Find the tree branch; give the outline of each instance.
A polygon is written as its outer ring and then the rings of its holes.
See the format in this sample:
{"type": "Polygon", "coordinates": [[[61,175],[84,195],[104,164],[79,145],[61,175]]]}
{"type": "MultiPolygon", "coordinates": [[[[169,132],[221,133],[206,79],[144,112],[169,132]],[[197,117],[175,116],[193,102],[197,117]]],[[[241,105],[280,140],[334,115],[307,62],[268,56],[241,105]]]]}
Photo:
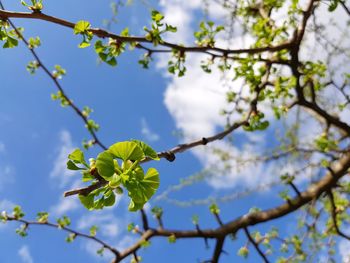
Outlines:
{"type": "Polygon", "coordinates": [[[93,241],[99,244],[104,248],[108,250],[114,254],[116,258],[120,258],[120,253],[119,251],[97,237],[85,234],[72,229],[65,226],[60,226],[59,224],[49,223],[51,222],[46,222],[28,221],[23,219],[19,219],[13,216],[8,216],[7,214],[6,219],[8,221],[14,221],[22,223],[28,226],[33,225],[42,226],[46,226],[54,228],[61,229],[67,232],[76,235],[74,236],[85,238],[93,241]]]}
{"type": "Polygon", "coordinates": [[[258,253],[262,258],[265,263],[269,263],[269,261],[266,256],[261,250],[259,246],[252,237],[249,232],[247,227],[245,227],[243,228],[246,235],[248,239],[253,245],[257,251],[258,253]]]}
{"type": "MultiPolygon", "coordinates": [[[[19,38],[23,41],[26,46],[38,63],[39,65],[50,79],[51,79],[56,87],[61,93],[64,98],[68,103],[68,104],[83,121],[88,128],[88,119],[83,113],[73,102],[68,96],[63,88],[56,78],[50,71],[42,61],[34,49],[30,47],[29,43],[25,38],[23,35],[9,18],[10,17],[2,16],[1,14],[6,11],[0,10],[0,18],[6,19],[15,31],[19,38]]],[[[94,143],[99,145],[102,149],[107,149],[98,138],[94,130],[90,129],[88,129],[89,133],[90,133],[94,140],[94,143]]],[[[2,1],[0,1],[0,6],[3,10],[4,8],[2,1]]]]}
{"type": "MultiPolygon", "coordinates": [[[[224,56],[231,54],[256,54],[266,52],[274,52],[289,48],[291,47],[292,43],[291,41],[287,41],[281,44],[274,46],[269,46],[256,48],[238,49],[226,49],[215,47],[203,46],[205,47],[191,46],[187,47],[164,41],[160,41],[159,46],[167,47],[171,49],[175,49],[184,52],[189,52],[204,53],[208,51],[213,51],[221,54],[224,56]]],[[[0,18],[7,19],[12,18],[35,19],[57,24],[66,27],[73,29],[75,27],[75,23],[39,12],[27,13],[29,12],[16,12],[4,10],[0,10],[0,18]]],[[[142,43],[152,43],[152,41],[148,40],[144,37],[132,36],[123,36],[115,34],[99,28],[93,28],[89,30],[89,31],[99,38],[110,38],[116,40],[120,42],[125,42],[129,43],[133,42],[142,43]]],[[[139,46],[139,48],[143,48],[143,46],[139,46]]],[[[155,49],[153,52],[157,52],[155,49]]]]}
{"type": "Polygon", "coordinates": [[[336,205],[334,200],[334,196],[332,192],[332,189],[331,189],[327,192],[331,203],[331,214],[333,222],[333,225],[335,229],[337,234],[342,237],[350,241],[350,236],[347,235],[341,231],[339,227],[337,222],[337,218],[336,205]]]}

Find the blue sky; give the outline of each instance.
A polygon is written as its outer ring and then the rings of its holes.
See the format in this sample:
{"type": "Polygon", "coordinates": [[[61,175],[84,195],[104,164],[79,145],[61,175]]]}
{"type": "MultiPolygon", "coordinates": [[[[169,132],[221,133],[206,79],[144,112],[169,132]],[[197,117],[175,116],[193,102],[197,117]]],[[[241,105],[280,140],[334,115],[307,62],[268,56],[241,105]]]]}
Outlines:
{"type": "MultiPolygon", "coordinates": [[[[189,56],[189,68],[194,68],[185,79],[174,79],[168,76],[164,67],[165,57],[159,57],[148,70],[143,70],[137,63],[142,51],[127,52],[118,59],[119,65],[115,68],[99,63],[92,48],[78,49],[79,38],[71,30],[40,21],[15,20],[16,26],[23,26],[25,37],[40,36],[43,45],[37,51],[49,69],[58,64],[67,70],[67,75],[60,81],[66,91],[79,107],[88,106],[94,109],[92,117],[101,127],[98,134],[104,144],[108,145],[131,138],[144,140],[158,151],[169,149],[182,141],[175,133],[180,130],[185,133],[184,140],[211,135],[225,124],[225,119],[218,114],[224,100],[225,89],[215,88],[220,78],[215,72],[212,76],[204,76],[199,67],[200,58],[189,56]],[[188,101],[192,101],[193,105],[189,106],[188,101]]],[[[28,219],[35,218],[38,211],[50,211],[53,219],[64,214],[71,216],[73,227],[86,232],[92,224],[100,225],[99,236],[113,245],[124,248],[137,237],[126,232],[127,223],[138,222],[139,215],[127,212],[127,197],[122,198],[114,208],[88,213],[75,198],[63,199],[62,193],[78,184],[80,175],[67,172],[64,168],[66,155],[73,149],[81,146],[81,140],[90,138],[81,121],[70,108],[61,108],[59,103],[51,100],[50,95],[56,92],[54,85],[40,70],[33,76],[26,72],[26,63],[34,59],[22,45],[16,49],[8,50],[0,49],[1,94],[0,113],[0,209],[7,209],[14,204],[20,204],[25,212],[28,219]]],[[[18,224],[11,223],[0,228],[1,263],[82,262],[105,262],[109,255],[101,258],[93,252],[100,248],[79,238],[72,245],[65,242],[66,233],[43,227],[32,227],[29,231],[29,236],[23,239],[13,233],[18,224]]],[[[247,187],[270,181],[271,167],[247,167],[248,171],[199,183],[171,196],[180,200],[184,200],[226,195],[247,187]],[[255,177],[247,176],[250,170],[256,172],[255,177]]],[[[140,253],[146,262],[179,262],[185,258],[187,263],[210,258],[212,249],[206,250],[202,240],[180,240],[174,245],[168,244],[166,240],[154,239],[151,246],[140,253]]],[[[72,21],[87,20],[95,27],[102,27],[102,20],[110,17],[109,0],[89,1],[44,1],[46,13],[72,21]]],[[[160,171],[161,179],[160,194],[171,185],[178,184],[180,179],[200,171],[208,164],[217,162],[216,158],[200,150],[179,154],[173,164],[163,160],[153,164],[160,171]]],[[[172,228],[192,229],[191,216],[197,214],[203,227],[215,227],[216,223],[206,206],[177,207],[164,201],[151,200],[151,205],[160,205],[165,209],[164,224],[172,228]]],[[[277,194],[264,193],[221,205],[224,222],[248,212],[249,207],[255,206],[266,208],[280,203],[277,194]]],[[[164,1],[157,7],[166,13],[170,22],[177,19],[183,23],[179,36],[185,43],[191,40],[189,32],[200,16],[197,1],[190,1],[182,6],[187,14],[164,1]]],[[[143,26],[148,21],[149,9],[142,5],[133,5],[123,9],[118,17],[119,23],[112,28],[118,33],[128,25],[132,34],[140,34],[143,26]]],[[[226,249],[229,254],[222,256],[222,263],[237,260],[236,252],[246,241],[239,232],[236,242],[227,241],[226,249]]],[[[264,225],[259,229],[268,229],[273,225],[285,225],[284,232],[291,232],[293,223],[286,223],[288,219],[296,219],[294,214],[285,219],[264,225]]],[[[272,144],[271,134],[252,136],[246,140],[261,145],[272,144]]],[[[236,154],[243,148],[248,155],[255,150],[254,145],[250,148],[244,148],[239,143],[234,147],[218,143],[218,147],[225,147],[236,154]]],[[[5,5],[8,10],[25,10],[18,1],[6,1],[5,5]]],[[[101,149],[93,148],[85,154],[92,158],[101,149]]],[[[253,250],[247,262],[255,262],[256,256],[253,250]]],[[[219,18],[221,11],[213,11],[213,16],[219,18]]],[[[245,138],[241,132],[237,138],[245,138]]]]}

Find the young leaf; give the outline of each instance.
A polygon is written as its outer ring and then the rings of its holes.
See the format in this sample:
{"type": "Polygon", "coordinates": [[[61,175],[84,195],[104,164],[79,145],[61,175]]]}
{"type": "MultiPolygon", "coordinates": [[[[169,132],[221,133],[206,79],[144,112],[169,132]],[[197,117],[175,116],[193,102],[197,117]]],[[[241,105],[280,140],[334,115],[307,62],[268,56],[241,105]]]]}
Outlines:
{"type": "Polygon", "coordinates": [[[76,163],[82,164],[88,168],[89,168],[88,164],[86,162],[84,157],[84,153],[79,149],[75,149],[72,153],[68,155],[68,159],[72,160],[75,164],[76,163]]]}
{"type": "Polygon", "coordinates": [[[160,160],[160,158],[158,156],[157,152],[152,149],[149,145],[139,140],[131,140],[134,142],[138,144],[138,145],[142,150],[145,156],[150,158],[154,160],[160,160]]]}
{"type": "Polygon", "coordinates": [[[113,156],[109,153],[110,152],[104,151],[97,156],[96,163],[96,167],[100,176],[102,176],[105,180],[110,181],[112,177],[115,172],[114,167],[113,156]]]}
{"type": "Polygon", "coordinates": [[[124,160],[122,161],[130,160],[134,161],[143,159],[144,155],[143,150],[139,147],[137,143],[130,141],[125,141],[123,142],[119,142],[111,146],[108,151],[115,157],[124,160]]]}

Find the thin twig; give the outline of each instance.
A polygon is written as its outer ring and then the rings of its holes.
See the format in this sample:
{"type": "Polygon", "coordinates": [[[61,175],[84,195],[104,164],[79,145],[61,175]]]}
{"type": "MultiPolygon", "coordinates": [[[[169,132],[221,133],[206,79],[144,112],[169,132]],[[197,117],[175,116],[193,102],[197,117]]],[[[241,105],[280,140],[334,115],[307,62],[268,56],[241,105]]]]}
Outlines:
{"type": "Polygon", "coordinates": [[[269,263],[269,261],[266,256],[261,250],[259,246],[252,237],[249,232],[247,227],[244,227],[244,231],[248,239],[253,245],[257,251],[258,253],[262,258],[265,263],[269,263]]]}

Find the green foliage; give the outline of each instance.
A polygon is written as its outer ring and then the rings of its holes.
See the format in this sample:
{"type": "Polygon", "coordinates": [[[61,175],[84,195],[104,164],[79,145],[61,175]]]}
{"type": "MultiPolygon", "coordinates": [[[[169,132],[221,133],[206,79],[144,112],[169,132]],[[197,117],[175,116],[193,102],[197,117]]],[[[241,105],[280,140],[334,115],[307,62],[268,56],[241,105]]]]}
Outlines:
{"type": "Polygon", "coordinates": [[[22,237],[26,237],[28,235],[27,230],[28,226],[27,224],[24,224],[20,225],[20,227],[16,229],[16,233],[20,236],[22,237]]]}
{"type": "Polygon", "coordinates": [[[216,215],[220,214],[220,210],[218,206],[216,206],[218,205],[214,203],[210,205],[209,209],[212,214],[216,214],[216,215]]]}
{"type": "Polygon", "coordinates": [[[72,243],[75,239],[77,236],[78,235],[74,233],[71,233],[66,237],[65,241],[68,243],[72,243]]]}
{"type": "Polygon", "coordinates": [[[29,42],[29,47],[30,49],[34,49],[40,46],[41,45],[41,41],[39,37],[33,38],[32,36],[30,39],[29,37],[28,44],[29,42]]]}
{"type": "Polygon", "coordinates": [[[166,24],[163,23],[164,16],[159,12],[155,10],[151,10],[151,17],[153,22],[151,26],[151,28],[144,27],[144,31],[146,31],[147,32],[145,36],[145,37],[148,41],[152,42],[154,46],[156,46],[161,43],[163,43],[163,41],[161,35],[164,33],[168,32],[172,32],[173,33],[177,31],[177,28],[173,26],[166,24]]]}
{"type": "Polygon", "coordinates": [[[239,249],[237,254],[240,256],[245,257],[243,258],[247,258],[249,254],[249,250],[247,246],[244,246],[239,249]]]}
{"type": "Polygon", "coordinates": [[[128,196],[131,198],[129,206],[129,211],[136,211],[142,208],[147,201],[152,197],[159,186],[159,172],[154,168],[149,168],[146,173],[140,165],[140,162],[148,158],[155,160],[159,160],[157,153],[146,143],[136,140],[129,141],[119,142],[110,146],[108,150],[98,154],[97,159],[90,159],[90,166],[86,163],[83,152],[77,149],[68,156],[67,168],[71,170],[81,170],[83,176],[82,181],[93,181],[98,178],[97,174],[108,182],[106,185],[93,191],[87,195],[78,195],[81,202],[88,210],[97,209],[101,209],[106,206],[112,206],[115,202],[115,193],[119,194],[123,194],[123,188],[128,191],[128,196]]]}
{"type": "Polygon", "coordinates": [[[57,223],[59,227],[59,228],[63,228],[69,226],[71,223],[71,221],[69,217],[65,216],[61,217],[63,218],[59,218],[57,219],[57,223]]]}
{"type": "MultiPolygon", "coordinates": [[[[230,108],[222,111],[231,125],[230,115],[237,114],[248,122],[242,128],[247,132],[265,131],[270,126],[264,114],[258,110],[260,103],[268,103],[277,119],[282,119],[294,106],[298,107],[298,111],[312,103],[317,110],[310,108],[316,115],[327,97],[322,92],[327,86],[333,84],[342,94],[345,99],[335,105],[339,111],[346,110],[349,103],[349,96],[346,92],[350,81],[350,74],[346,74],[343,85],[335,85],[332,76],[339,73],[329,73],[328,65],[323,61],[296,61],[295,54],[300,47],[297,43],[298,34],[313,30],[309,23],[307,28],[301,28],[300,23],[307,12],[298,0],[287,1],[283,0],[249,1],[238,0],[235,4],[234,15],[243,26],[244,34],[248,33],[253,42],[250,47],[265,51],[242,51],[216,48],[220,33],[224,33],[224,26],[217,25],[212,21],[201,22],[198,30],[194,35],[197,46],[188,48],[177,43],[165,43],[165,33],[174,33],[178,29],[165,23],[164,15],[154,9],[151,13],[151,27],[144,27],[145,37],[131,37],[127,27],[119,35],[108,39],[98,33],[103,31],[92,29],[89,21],[80,20],[74,25],[74,34],[83,36],[79,47],[84,48],[92,45],[93,33],[102,38],[94,43],[94,49],[100,60],[112,66],[116,66],[118,57],[127,49],[142,48],[145,52],[138,62],[143,68],[148,68],[155,52],[169,52],[165,48],[172,48],[172,56],[168,63],[168,72],[182,78],[186,72],[186,57],[188,52],[197,51],[209,56],[202,61],[201,67],[205,73],[212,73],[214,66],[234,80],[242,80],[242,89],[238,91],[229,90],[226,94],[226,101],[230,108]],[[280,8],[286,12],[286,18],[272,19],[280,8]],[[298,97],[304,97],[304,105],[297,102],[298,97]],[[292,43],[284,48],[277,48],[282,43],[292,43]],[[132,39],[142,39],[138,43],[132,39]],[[290,74],[285,68],[292,69],[290,74]],[[159,44],[164,46],[158,49],[159,44]]],[[[130,199],[129,210],[136,211],[144,207],[159,188],[160,180],[158,171],[153,167],[143,170],[142,163],[152,160],[159,160],[158,153],[142,141],[132,140],[116,143],[87,162],[83,152],[78,148],[68,156],[67,169],[82,172],[82,181],[91,185],[98,184],[99,188],[88,193],[79,195],[80,202],[89,210],[100,209],[114,205],[116,201],[116,194],[121,195],[126,191],[130,199]]],[[[279,258],[276,262],[300,262],[312,259],[313,249],[317,248],[327,238],[332,238],[337,234],[334,219],[338,227],[350,222],[348,194],[350,193],[350,182],[337,182],[334,186],[334,203],[320,195],[313,206],[307,208],[306,216],[298,221],[300,229],[307,228],[307,234],[302,238],[296,234],[286,239],[279,237],[278,229],[273,229],[265,234],[258,231],[252,233],[252,237],[259,246],[264,248],[266,256],[273,252],[272,241],[281,242],[279,248],[282,253],[293,253],[279,258]],[[318,231],[316,221],[325,219],[325,227],[318,231]],[[321,210],[316,204],[320,205],[327,218],[321,217],[321,210]],[[312,240],[313,244],[307,244],[306,238],[312,240]],[[306,221],[310,218],[314,220],[311,224],[306,221]]],[[[320,175],[333,167],[332,155],[344,156],[347,150],[339,149],[347,143],[344,131],[336,133],[337,122],[344,121],[332,111],[331,118],[323,118],[326,123],[325,132],[310,141],[308,150],[327,157],[318,160],[320,175]]],[[[0,41],[4,41],[3,48],[12,48],[18,46],[18,41],[22,39],[22,28],[11,29],[8,21],[0,20],[0,41]]],[[[84,107],[80,114],[94,139],[84,140],[83,146],[86,150],[98,142],[94,133],[99,130],[99,125],[89,117],[93,111],[90,107],[84,107]]],[[[297,136],[298,124],[286,132],[288,145],[282,145],[278,150],[292,150],[300,144],[297,136]]],[[[0,216],[2,223],[11,220],[21,220],[24,214],[20,207],[16,206],[13,212],[13,218],[4,211],[0,216]]],[[[51,99],[60,101],[62,106],[75,106],[59,86],[59,91],[51,99]]],[[[21,3],[35,13],[40,13],[43,7],[42,0],[30,0],[30,4],[22,0],[21,3]]],[[[233,159],[230,153],[219,149],[213,151],[225,165],[233,159]]],[[[66,75],[66,70],[57,64],[51,74],[54,82],[66,75]]],[[[39,37],[33,37],[28,40],[28,48],[33,52],[42,45],[39,37]]],[[[331,13],[346,2],[340,0],[329,0],[328,9],[331,13]]],[[[26,67],[29,74],[34,74],[41,65],[36,60],[28,63],[26,67]]],[[[48,224],[49,213],[40,211],[37,215],[37,223],[48,224]]],[[[282,183],[293,186],[295,175],[285,174],[280,177],[282,183]]],[[[57,220],[58,228],[65,228],[70,225],[70,219],[65,216],[57,220]]],[[[288,190],[282,190],[279,195],[288,205],[293,204],[288,190]]],[[[26,236],[29,223],[24,223],[15,231],[22,237],[26,236]]],[[[237,251],[240,256],[247,258],[249,254],[249,242],[237,251]]],[[[182,187],[206,178],[202,176],[181,181],[182,187]]],[[[153,207],[151,211],[157,219],[161,219],[164,210],[159,207],[153,207]]],[[[218,218],[220,210],[217,204],[211,204],[209,210],[218,218]]],[[[142,234],[137,225],[130,223],[127,231],[142,234]]],[[[333,240],[327,240],[328,251],[329,255],[334,255],[333,240]]],[[[291,160],[310,159],[310,154],[291,156],[291,160]]],[[[90,236],[95,238],[98,227],[93,225],[90,229],[90,236]]],[[[70,244],[78,235],[71,232],[66,239],[70,244]]],[[[198,230],[199,216],[192,216],[192,221],[198,230]]],[[[168,238],[169,243],[176,243],[176,234],[171,234],[168,238]]],[[[251,207],[248,215],[262,211],[258,208],[251,207]]],[[[147,248],[150,244],[149,240],[143,240],[140,245],[147,248]]],[[[97,254],[102,255],[107,246],[97,250],[97,254]]],[[[135,254],[131,261],[139,262],[140,258],[135,254]]],[[[113,3],[114,16],[117,12],[117,4],[113,3]]],[[[226,9],[229,5],[228,1],[223,1],[226,9]]],[[[327,108],[323,115],[329,114],[327,108]]],[[[321,25],[317,30],[323,31],[321,25]]],[[[245,162],[238,157],[237,161],[245,162]]],[[[278,154],[272,157],[280,158],[278,154]]]]}
{"type": "Polygon", "coordinates": [[[142,248],[148,248],[151,244],[151,242],[147,240],[142,240],[140,244],[142,248]]]}
{"type": "Polygon", "coordinates": [[[24,212],[23,212],[21,207],[17,205],[17,207],[16,205],[13,209],[13,217],[16,219],[20,219],[24,217],[25,216],[24,212]]]}
{"type": "Polygon", "coordinates": [[[341,0],[330,0],[330,3],[328,7],[328,11],[332,12],[335,11],[338,6],[338,4],[339,4],[341,0]]]}
{"type": "Polygon", "coordinates": [[[185,52],[182,52],[184,51],[174,49],[173,51],[173,55],[172,57],[173,59],[168,62],[168,72],[172,74],[176,74],[177,72],[177,76],[180,77],[184,76],[187,69],[186,70],[185,63],[185,58],[186,60],[185,52]]]}
{"type": "MultiPolygon", "coordinates": [[[[8,31],[9,26],[8,22],[4,21],[5,20],[0,20],[0,41],[4,41],[3,48],[13,48],[18,46],[18,36],[15,30],[10,30],[8,31]]],[[[19,29],[18,27],[17,30],[21,31],[20,27],[19,29]]]]}
{"type": "Polygon", "coordinates": [[[199,216],[197,215],[193,215],[191,220],[193,221],[191,222],[195,225],[198,225],[199,223],[199,216]]]}
{"type": "Polygon", "coordinates": [[[101,248],[96,251],[96,252],[98,255],[103,256],[105,248],[103,247],[101,247],[101,248]]]}
{"type": "Polygon", "coordinates": [[[91,26],[89,22],[87,21],[81,20],[76,23],[74,27],[74,34],[77,35],[79,35],[78,34],[83,36],[83,39],[81,43],[80,43],[78,47],[81,48],[85,48],[91,45],[90,44],[90,43],[93,37],[93,35],[91,31],[90,30],[91,26]]]}
{"type": "Polygon", "coordinates": [[[264,115],[265,117],[264,113],[260,112],[255,113],[254,111],[251,115],[252,115],[249,120],[249,122],[247,125],[243,126],[243,128],[245,131],[252,132],[258,130],[262,130],[260,131],[267,129],[269,125],[269,122],[265,120],[266,121],[263,121],[264,115]]]}
{"type": "Polygon", "coordinates": [[[117,62],[116,57],[120,55],[125,49],[125,43],[120,43],[116,40],[110,39],[110,40],[105,46],[101,40],[96,41],[94,47],[96,52],[101,60],[112,66],[116,66],[117,62]]]}
{"type": "Polygon", "coordinates": [[[7,224],[8,216],[6,211],[2,211],[0,214],[0,221],[5,224],[6,222],[7,224]]]}
{"type": "Polygon", "coordinates": [[[61,91],[59,91],[55,94],[51,94],[51,99],[55,101],[55,100],[59,100],[62,107],[66,107],[70,105],[70,101],[68,101],[66,97],[65,97],[61,91]]]}
{"type": "Polygon", "coordinates": [[[171,245],[172,244],[176,243],[176,236],[173,234],[168,237],[168,241],[171,245]]]}
{"type": "Polygon", "coordinates": [[[21,4],[24,6],[25,6],[29,9],[34,12],[41,12],[42,8],[43,10],[43,5],[42,0],[31,0],[31,5],[26,3],[24,0],[21,0],[21,4]]]}
{"type": "Polygon", "coordinates": [[[12,213],[14,218],[17,219],[22,219],[20,218],[24,217],[25,214],[23,213],[22,208],[18,205],[16,205],[13,209],[13,213],[12,213]]]}
{"type": "Polygon", "coordinates": [[[133,223],[129,223],[127,227],[127,231],[130,232],[132,232],[135,228],[135,224],[133,223]]]}
{"type": "Polygon", "coordinates": [[[94,226],[91,227],[89,231],[90,232],[90,236],[94,236],[92,237],[96,236],[97,230],[98,232],[98,227],[94,225],[94,226]]]}
{"type": "Polygon", "coordinates": [[[154,217],[158,218],[158,219],[162,217],[163,213],[163,209],[161,207],[155,206],[157,207],[153,207],[151,210],[151,211],[154,216],[154,217]]]}
{"type": "Polygon", "coordinates": [[[37,215],[37,221],[40,223],[47,223],[48,221],[49,213],[45,212],[38,212],[37,215]]]}
{"type": "Polygon", "coordinates": [[[149,64],[152,60],[151,54],[148,52],[146,52],[141,58],[138,62],[144,69],[148,69],[149,68],[149,64]]]}
{"type": "Polygon", "coordinates": [[[220,32],[224,30],[224,26],[218,25],[220,26],[215,26],[215,23],[212,21],[209,21],[205,22],[201,22],[199,26],[200,30],[194,33],[194,35],[196,39],[196,44],[199,46],[210,47],[214,47],[216,35],[220,32]]]}
{"type": "Polygon", "coordinates": [[[35,74],[35,73],[39,67],[41,65],[36,61],[33,61],[29,62],[26,68],[29,73],[31,74],[35,74]]]}
{"type": "Polygon", "coordinates": [[[52,75],[54,78],[61,79],[65,74],[66,76],[66,70],[64,69],[59,65],[55,65],[55,69],[52,73],[52,75]]]}
{"type": "Polygon", "coordinates": [[[295,176],[290,175],[287,173],[285,174],[284,174],[280,177],[282,182],[285,184],[289,184],[293,182],[295,178],[295,176]]]}
{"type": "Polygon", "coordinates": [[[337,141],[333,140],[329,138],[328,134],[324,133],[323,132],[320,136],[315,139],[315,143],[317,148],[321,151],[324,152],[328,152],[328,151],[337,149],[337,141]]]}

